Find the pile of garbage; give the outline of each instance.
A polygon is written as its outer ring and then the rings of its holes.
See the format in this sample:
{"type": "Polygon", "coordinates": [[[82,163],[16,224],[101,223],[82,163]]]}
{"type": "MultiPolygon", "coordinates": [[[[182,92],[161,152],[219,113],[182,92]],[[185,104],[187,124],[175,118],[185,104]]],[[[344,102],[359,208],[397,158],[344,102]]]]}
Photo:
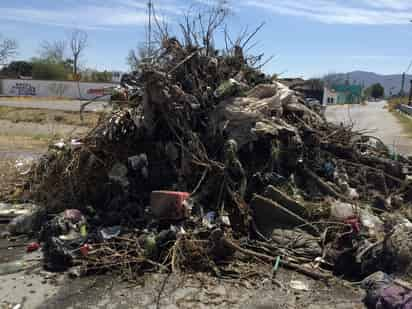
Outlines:
{"type": "Polygon", "coordinates": [[[240,46],[234,46],[229,53],[222,54],[213,49],[180,43],[175,37],[164,40],[158,53],[148,62],[142,62],[138,71],[124,77],[117,95],[128,100],[118,102],[117,107],[83,138],[53,145],[32,171],[26,188],[45,214],[39,237],[44,244],[46,267],[50,269],[66,269],[79,266],[82,274],[117,269],[129,276],[151,270],[170,271],[200,271],[223,277],[239,276],[235,262],[246,261],[273,263],[275,269],[285,267],[317,279],[325,280],[337,276],[360,280],[377,271],[407,274],[411,265],[412,245],[408,238],[412,231],[411,214],[412,190],[408,176],[412,160],[392,153],[378,139],[353,131],[351,127],[328,123],[320,111],[306,106],[303,96],[252,67],[240,46]]]}

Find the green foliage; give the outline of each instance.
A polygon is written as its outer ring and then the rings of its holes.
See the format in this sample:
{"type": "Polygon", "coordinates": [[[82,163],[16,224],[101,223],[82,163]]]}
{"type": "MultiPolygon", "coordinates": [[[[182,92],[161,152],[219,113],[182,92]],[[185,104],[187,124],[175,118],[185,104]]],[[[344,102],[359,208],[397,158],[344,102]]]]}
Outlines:
{"type": "Polygon", "coordinates": [[[47,60],[33,59],[33,79],[54,80],[66,80],[69,73],[64,63],[51,62],[47,60]]]}
{"type": "Polygon", "coordinates": [[[104,71],[86,71],[82,76],[81,80],[87,82],[111,82],[113,73],[112,72],[104,71]]]}
{"type": "Polygon", "coordinates": [[[377,83],[372,85],[365,90],[365,96],[367,97],[371,97],[375,99],[384,97],[384,87],[379,83],[377,83]]]}
{"type": "Polygon", "coordinates": [[[93,72],[92,77],[92,81],[99,82],[110,82],[112,79],[112,73],[110,72],[104,71],[102,72],[93,72]]]}
{"type": "Polygon", "coordinates": [[[20,76],[32,76],[32,64],[31,62],[21,61],[12,61],[8,66],[3,68],[0,73],[3,76],[11,78],[17,78],[20,76]]]}

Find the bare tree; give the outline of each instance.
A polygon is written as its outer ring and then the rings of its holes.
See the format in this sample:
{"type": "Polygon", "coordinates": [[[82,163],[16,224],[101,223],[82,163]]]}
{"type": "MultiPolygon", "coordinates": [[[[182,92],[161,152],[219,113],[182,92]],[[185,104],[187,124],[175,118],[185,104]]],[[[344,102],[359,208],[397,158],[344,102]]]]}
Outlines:
{"type": "Polygon", "coordinates": [[[145,45],[146,44],[139,44],[135,51],[134,49],[130,50],[128,55],[126,59],[126,61],[132,71],[137,69],[140,63],[150,56],[150,53],[148,49],[145,45]]]}
{"type": "Polygon", "coordinates": [[[65,40],[59,40],[53,42],[45,41],[41,42],[40,49],[40,54],[41,58],[50,60],[51,61],[59,63],[64,62],[66,53],[67,43],[65,40]]]}
{"type": "Polygon", "coordinates": [[[205,49],[207,54],[214,49],[214,35],[217,29],[223,25],[225,20],[230,12],[227,0],[218,0],[215,5],[206,7],[206,10],[202,10],[195,14],[193,13],[193,6],[184,17],[184,22],[179,25],[183,33],[185,45],[188,46],[203,46],[205,49]]]}
{"type": "Polygon", "coordinates": [[[9,59],[17,54],[17,42],[14,40],[5,38],[1,41],[0,42],[0,65],[5,65],[9,59]]]}
{"type": "Polygon", "coordinates": [[[74,76],[77,76],[79,69],[79,59],[82,53],[87,46],[87,44],[88,36],[86,32],[79,30],[74,30],[71,35],[70,44],[70,48],[72,53],[73,61],[73,72],[74,76]]]}

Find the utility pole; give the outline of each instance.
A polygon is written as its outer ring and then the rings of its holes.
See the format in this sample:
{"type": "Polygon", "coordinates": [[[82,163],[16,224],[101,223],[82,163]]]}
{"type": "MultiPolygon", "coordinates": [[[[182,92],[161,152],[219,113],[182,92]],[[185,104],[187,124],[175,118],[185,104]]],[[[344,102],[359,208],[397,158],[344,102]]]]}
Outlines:
{"type": "Polygon", "coordinates": [[[402,77],[402,81],[401,86],[400,95],[402,98],[405,94],[405,85],[406,75],[409,71],[412,65],[412,61],[411,61],[408,66],[406,70],[403,72],[402,77]]]}
{"type": "Polygon", "coordinates": [[[408,105],[411,106],[412,104],[412,80],[410,80],[410,87],[409,100],[408,105]]]}
{"type": "Polygon", "coordinates": [[[151,57],[151,43],[152,37],[151,39],[152,25],[152,20],[151,22],[152,17],[152,13],[153,5],[152,0],[149,0],[148,3],[148,36],[147,40],[148,56],[151,57]]]}
{"type": "Polygon", "coordinates": [[[405,79],[406,74],[405,71],[402,75],[402,81],[401,85],[400,96],[404,96],[405,79]]]}

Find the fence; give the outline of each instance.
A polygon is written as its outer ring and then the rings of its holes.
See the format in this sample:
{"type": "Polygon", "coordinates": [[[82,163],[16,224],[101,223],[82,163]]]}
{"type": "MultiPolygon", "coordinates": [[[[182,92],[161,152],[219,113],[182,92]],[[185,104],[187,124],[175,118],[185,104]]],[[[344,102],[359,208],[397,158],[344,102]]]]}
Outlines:
{"type": "Polygon", "coordinates": [[[402,112],[412,116],[412,106],[409,106],[404,104],[400,104],[398,107],[398,111],[399,110],[402,112]]]}
{"type": "MultiPolygon", "coordinates": [[[[92,83],[86,82],[64,81],[29,80],[13,79],[0,79],[0,94],[6,96],[24,96],[47,97],[59,97],[69,99],[85,99],[90,100],[102,94],[102,89],[118,85],[114,83],[92,83]]],[[[106,97],[101,99],[107,99],[106,97]]]]}

